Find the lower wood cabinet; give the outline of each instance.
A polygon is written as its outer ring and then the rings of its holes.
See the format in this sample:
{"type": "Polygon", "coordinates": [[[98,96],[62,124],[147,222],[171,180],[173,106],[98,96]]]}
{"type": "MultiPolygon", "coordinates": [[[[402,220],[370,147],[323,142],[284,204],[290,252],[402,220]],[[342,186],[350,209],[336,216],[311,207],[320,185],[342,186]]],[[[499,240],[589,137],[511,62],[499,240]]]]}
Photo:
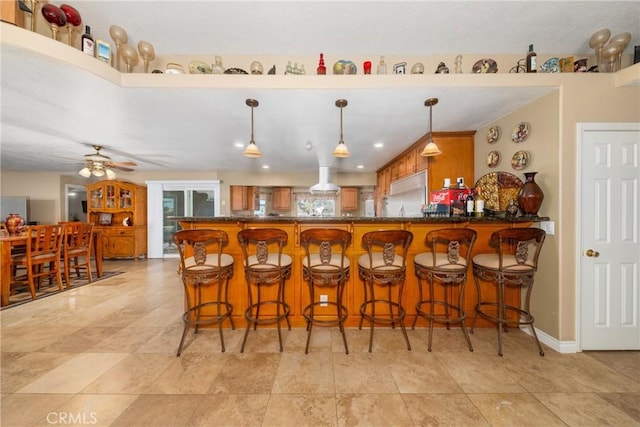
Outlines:
{"type": "Polygon", "coordinates": [[[146,257],[147,248],[146,245],[146,226],[137,227],[113,226],[98,227],[98,229],[101,234],[103,253],[104,258],[119,258],[132,257],[137,259],[141,256],[146,257]]]}

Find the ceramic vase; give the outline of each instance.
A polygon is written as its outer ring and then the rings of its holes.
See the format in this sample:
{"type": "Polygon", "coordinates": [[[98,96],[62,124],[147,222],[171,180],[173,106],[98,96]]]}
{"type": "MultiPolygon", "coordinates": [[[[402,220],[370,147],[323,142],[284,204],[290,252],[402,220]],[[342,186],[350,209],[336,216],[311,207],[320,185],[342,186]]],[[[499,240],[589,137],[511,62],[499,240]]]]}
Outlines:
{"type": "Polygon", "coordinates": [[[525,177],[525,182],[519,191],[517,198],[520,207],[525,215],[535,216],[539,210],[544,198],[544,194],[539,186],[535,181],[535,176],[538,172],[530,172],[524,173],[525,177]]]}
{"type": "Polygon", "coordinates": [[[17,213],[10,213],[5,221],[6,228],[9,235],[15,235],[20,233],[24,231],[24,226],[25,220],[17,213]]]}

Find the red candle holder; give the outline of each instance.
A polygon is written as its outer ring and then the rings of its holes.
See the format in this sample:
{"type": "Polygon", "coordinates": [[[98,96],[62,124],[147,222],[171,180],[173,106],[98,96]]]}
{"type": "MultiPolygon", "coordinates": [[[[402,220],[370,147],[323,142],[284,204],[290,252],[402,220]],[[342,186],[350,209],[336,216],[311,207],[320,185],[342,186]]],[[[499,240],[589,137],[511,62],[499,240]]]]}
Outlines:
{"type": "Polygon", "coordinates": [[[65,15],[67,22],[68,40],[68,44],[72,46],[73,33],[74,29],[80,26],[82,22],[80,14],[77,9],[71,6],[66,4],[61,4],[60,8],[65,15]]]}
{"type": "Polygon", "coordinates": [[[58,7],[49,3],[47,3],[42,6],[42,14],[46,21],[50,24],[52,33],[52,38],[57,41],[57,36],[59,27],[64,27],[67,23],[67,19],[65,13],[58,7]]]}

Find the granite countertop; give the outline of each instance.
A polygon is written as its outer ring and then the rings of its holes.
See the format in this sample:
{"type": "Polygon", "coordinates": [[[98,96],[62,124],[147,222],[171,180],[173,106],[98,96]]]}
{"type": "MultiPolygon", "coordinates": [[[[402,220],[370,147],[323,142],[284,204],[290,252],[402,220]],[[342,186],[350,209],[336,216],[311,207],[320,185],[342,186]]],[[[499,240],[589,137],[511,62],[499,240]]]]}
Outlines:
{"type": "Polygon", "coordinates": [[[301,217],[279,216],[231,216],[209,217],[185,217],[174,216],[166,218],[170,220],[198,222],[276,222],[321,223],[396,223],[401,222],[424,223],[460,223],[469,222],[482,224],[483,223],[489,223],[537,222],[550,220],[548,217],[530,216],[522,216],[515,218],[507,218],[491,216],[487,216],[479,218],[471,217],[372,217],[301,217]]]}

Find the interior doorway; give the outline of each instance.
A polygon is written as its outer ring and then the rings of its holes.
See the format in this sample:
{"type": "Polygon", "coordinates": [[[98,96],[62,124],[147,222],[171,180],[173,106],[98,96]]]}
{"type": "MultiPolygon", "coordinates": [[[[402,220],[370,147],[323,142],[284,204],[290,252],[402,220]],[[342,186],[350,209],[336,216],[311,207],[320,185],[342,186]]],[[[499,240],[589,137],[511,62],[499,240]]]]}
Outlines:
{"type": "Polygon", "coordinates": [[[87,222],[87,204],[86,187],[79,185],[65,184],[65,210],[64,221],[74,221],[87,222]]]}

